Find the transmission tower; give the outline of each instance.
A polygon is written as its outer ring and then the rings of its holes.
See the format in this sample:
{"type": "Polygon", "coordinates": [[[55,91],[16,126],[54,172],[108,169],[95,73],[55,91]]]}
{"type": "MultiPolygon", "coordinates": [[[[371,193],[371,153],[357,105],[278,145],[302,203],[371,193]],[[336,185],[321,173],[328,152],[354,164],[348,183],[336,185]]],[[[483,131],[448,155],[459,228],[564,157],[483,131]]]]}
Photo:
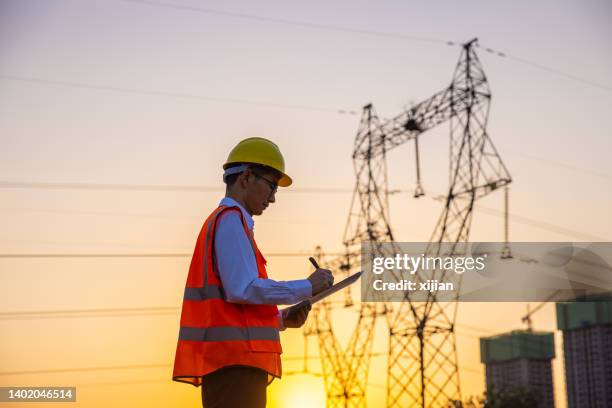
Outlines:
{"type": "MultiPolygon", "coordinates": [[[[397,146],[411,139],[417,140],[422,133],[446,121],[450,121],[450,161],[449,186],[444,208],[439,218],[425,255],[438,256],[440,251],[439,243],[452,243],[450,255],[462,252],[469,237],[474,205],[476,200],[511,182],[511,177],[491,141],[486,129],[491,95],[485,74],[474,50],[476,39],[464,44],[450,86],[383,125],[384,129],[398,130],[379,142],[379,146],[397,146]]],[[[412,302],[408,297],[388,319],[390,328],[387,395],[387,406],[392,407],[427,407],[442,406],[453,400],[460,400],[460,391],[454,327],[457,313],[457,302],[439,303],[436,299],[437,292],[432,292],[425,302],[412,302]]],[[[445,269],[433,272],[431,279],[443,280],[446,276],[445,269]]],[[[450,274],[444,281],[460,285],[460,275],[450,274]]]]}
{"type": "MultiPolygon", "coordinates": [[[[356,176],[356,183],[344,237],[346,256],[327,264],[347,272],[358,267],[359,245],[365,241],[373,242],[375,254],[384,256],[380,243],[394,241],[389,216],[386,152],[413,139],[416,151],[417,197],[425,194],[421,185],[418,140],[423,133],[445,122],[450,123],[450,150],[449,185],[444,208],[431,236],[425,255],[437,256],[440,250],[438,243],[451,243],[451,255],[462,251],[469,236],[475,200],[511,183],[511,178],[486,130],[491,95],[485,74],[474,49],[477,45],[475,39],[464,44],[450,86],[389,120],[381,122],[371,104],[365,106],[354,145],[353,160],[356,176]]],[[[387,383],[387,407],[436,407],[461,398],[454,326],[457,314],[457,302],[439,303],[436,299],[437,292],[432,292],[425,302],[414,302],[408,297],[393,310],[390,304],[361,302],[358,321],[346,351],[342,350],[332,329],[330,304],[314,307],[314,318],[309,330],[318,336],[329,407],[365,407],[365,394],[376,317],[384,314],[390,328],[387,383]]],[[[432,279],[445,279],[446,270],[434,271],[432,279]]],[[[446,279],[457,287],[462,282],[454,275],[446,279]]]]}

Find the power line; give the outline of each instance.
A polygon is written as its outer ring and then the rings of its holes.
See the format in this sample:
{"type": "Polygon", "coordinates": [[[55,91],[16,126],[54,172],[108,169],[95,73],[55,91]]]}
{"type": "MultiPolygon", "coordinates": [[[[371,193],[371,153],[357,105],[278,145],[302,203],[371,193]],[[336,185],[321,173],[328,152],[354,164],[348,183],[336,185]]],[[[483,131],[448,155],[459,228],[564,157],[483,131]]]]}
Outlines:
{"type": "Polygon", "coordinates": [[[179,98],[193,100],[201,100],[209,102],[222,103],[242,104],[287,109],[355,115],[358,113],[352,110],[330,108],[301,105],[296,105],[252,100],[191,94],[132,88],[120,87],[96,84],[68,81],[20,76],[6,73],[0,73],[0,79],[64,87],[106,91],[141,95],[165,97],[179,98]]]}
{"type": "MultiPolygon", "coordinates": [[[[509,213],[511,223],[521,224],[575,238],[587,241],[609,241],[609,239],[604,237],[571,229],[551,223],[540,221],[513,213],[509,213]]],[[[81,258],[106,257],[143,258],[158,257],[184,257],[192,255],[185,253],[149,254],[76,254],[81,258]]],[[[107,212],[59,210],[50,210],[38,209],[29,211],[42,211],[49,212],[103,215],[122,215],[134,217],[140,216],[147,217],[173,217],[168,215],[134,214],[127,214],[107,212]]],[[[76,257],[71,254],[0,254],[0,258],[57,258],[76,257]]],[[[483,213],[499,217],[504,217],[503,211],[492,208],[479,205],[475,205],[475,209],[483,213]]],[[[265,256],[278,257],[293,257],[310,255],[306,253],[298,252],[296,253],[270,253],[265,256]]],[[[340,253],[331,253],[330,255],[340,256],[345,255],[340,253]]],[[[191,217],[198,217],[196,214],[191,217]]]]}
{"type": "Polygon", "coordinates": [[[558,161],[546,159],[541,157],[525,154],[520,152],[512,151],[507,152],[507,153],[521,157],[531,160],[540,162],[549,165],[560,167],[577,172],[584,173],[609,180],[612,180],[612,175],[595,171],[594,170],[586,169],[569,164],[558,161]]]}
{"type": "Polygon", "coordinates": [[[172,379],[168,378],[164,378],[166,379],[150,380],[121,381],[107,382],[73,384],[78,388],[87,387],[93,387],[116,386],[126,386],[148,384],[153,384],[166,383],[171,385],[175,383],[172,379]]]}
{"type": "MultiPolygon", "coordinates": [[[[509,214],[510,221],[535,227],[557,233],[563,235],[586,240],[587,241],[610,241],[607,238],[592,234],[585,233],[550,223],[540,221],[530,218],[512,213],[509,214]]],[[[503,211],[479,205],[475,205],[474,208],[481,212],[497,216],[503,216],[503,211]]]]}
{"type": "MultiPolygon", "coordinates": [[[[149,369],[173,367],[173,364],[161,364],[145,364],[129,365],[107,366],[80,367],[64,368],[58,368],[35,370],[7,371],[0,372],[0,376],[25,375],[47,374],[64,373],[76,372],[95,371],[131,370],[138,369],[149,369]]],[[[284,373],[288,375],[293,374],[304,374],[321,375],[318,373],[314,373],[306,371],[295,371],[295,372],[284,373]]],[[[301,356],[290,356],[286,357],[281,357],[285,360],[299,360],[305,358],[301,356]]],[[[473,368],[463,367],[463,370],[481,373],[481,371],[473,368]]]]}
{"type": "Polygon", "coordinates": [[[82,210],[78,209],[37,208],[23,207],[16,208],[2,208],[0,211],[7,212],[38,212],[58,214],[83,215],[115,216],[135,218],[139,217],[176,219],[187,218],[195,218],[202,219],[203,214],[168,214],[144,212],[133,212],[111,211],[82,210]]]}
{"type": "MultiPolygon", "coordinates": [[[[120,317],[145,316],[152,316],[163,315],[176,316],[181,309],[180,307],[172,306],[168,307],[150,307],[128,308],[101,308],[79,309],[51,310],[17,311],[0,313],[0,320],[27,320],[50,319],[75,318],[97,318],[120,317]]],[[[338,302],[329,302],[331,303],[344,304],[344,301],[338,302]]]]}
{"type": "MultiPolygon", "coordinates": [[[[187,257],[192,255],[188,253],[117,253],[77,254],[71,253],[63,254],[36,253],[32,254],[0,254],[0,258],[154,258],[158,258],[187,257]]],[[[592,234],[578,231],[554,224],[537,220],[510,212],[510,222],[527,225],[552,232],[588,241],[610,241],[607,238],[592,234]]],[[[480,205],[475,205],[475,209],[481,212],[491,215],[501,217],[503,216],[503,211],[480,205]]],[[[272,253],[265,255],[272,257],[287,257],[310,256],[309,252],[294,252],[284,253],[272,253]]],[[[432,196],[434,200],[441,200],[444,196],[429,192],[432,196]]],[[[342,253],[329,253],[333,256],[340,256],[345,255],[342,253]]],[[[407,192],[410,190],[395,190],[395,192],[407,192]]]]}
{"type": "Polygon", "coordinates": [[[120,370],[143,369],[160,368],[171,367],[171,364],[141,364],[139,365],[104,366],[87,367],[67,368],[59,368],[36,370],[7,371],[0,372],[0,376],[21,375],[47,374],[75,372],[88,371],[99,371],[120,370]]]}
{"type": "Polygon", "coordinates": [[[25,318],[37,318],[41,319],[48,318],[75,317],[106,317],[106,313],[122,314],[126,315],[148,313],[146,314],[167,313],[176,314],[181,308],[173,306],[174,307],[149,307],[127,308],[114,308],[80,309],[48,310],[25,311],[7,312],[0,313],[0,320],[6,319],[25,318]]]}
{"type": "Polygon", "coordinates": [[[176,192],[219,192],[225,190],[221,187],[189,185],[157,185],[135,184],[92,183],[48,182],[26,182],[0,181],[0,188],[17,189],[35,189],[58,190],[110,190],[133,191],[153,191],[176,192]]]}
{"type": "MultiPolygon", "coordinates": [[[[66,190],[93,190],[108,191],[112,190],[129,191],[197,192],[222,191],[222,189],[214,186],[162,185],[118,184],[92,183],[60,183],[0,181],[0,188],[33,189],[66,190]]],[[[574,230],[553,224],[536,220],[523,216],[511,213],[511,221],[532,226],[560,234],[590,241],[608,241],[607,238],[574,230]]],[[[285,192],[294,193],[331,194],[353,192],[353,189],[335,187],[296,188],[289,189],[285,192]]],[[[503,212],[477,204],[476,208],[491,215],[502,216],[503,212]]],[[[407,193],[414,193],[409,189],[391,189],[388,194],[407,193]]],[[[432,196],[434,200],[441,200],[445,195],[429,191],[428,194],[432,196]]],[[[184,254],[168,254],[164,256],[187,256],[184,254]]],[[[599,176],[608,178],[612,177],[598,172],[599,176]]],[[[531,157],[535,160],[544,161],[544,159],[531,157]]],[[[135,255],[140,258],[150,255],[135,255]]],[[[574,168],[567,164],[567,168],[574,168]]],[[[553,162],[558,165],[562,163],[553,162]]],[[[59,255],[55,257],[66,257],[59,255]]]]}
{"type": "MultiPolygon", "coordinates": [[[[117,365],[119,366],[101,366],[83,367],[61,368],[57,368],[34,370],[8,371],[0,372],[0,376],[20,375],[48,374],[73,372],[94,371],[103,371],[122,370],[145,369],[160,368],[173,367],[173,364],[154,363],[156,364],[117,365]]],[[[299,360],[304,358],[301,356],[289,356],[285,357],[281,357],[285,360],[299,360]]],[[[314,357],[319,358],[319,355],[314,357]]]]}
{"type": "MultiPolygon", "coordinates": [[[[83,258],[166,258],[191,257],[194,253],[20,253],[5,253],[0,254],[0,258],[83,258]]],[[[266,257],[307,257],[312,255],[312,251],[302,251],[300,252],[273,252],[266,254],[266,257]]],[[[342,256],[346,254],[339,252],[337,253],[328,253],[332,256],[342,256]]]]}
{"type": "MultiPolygon", "coordinates": [[[[165,185],[139,184],[96,183],[60,182],[31,182],[9,181],[0,181],[0,188],[15,189],[32,189],[55,190],[85,190],[108,191],[116,190],[121,191],[139,191],[162,192],[222,192],[226,190],[222,187],[216,186],[194,185],[175,185],[171,184],[165,185]]],[[[341,193],[351,193],[354,189],[335,187],[300,187],[283,190],[281,192],[298,193],[328,194],[341,193]]],[[[408,192],[408,190],[393,190],[399,192],[408,192]]]]}
{"type": "MultiPolygon", "coordinates": [[[[270,23],[275,23],[296,26],[313,29],[320,29],[324,30],[390,38],[404,40],[424,42],[456,46],[461,44],[455,42],[433,37],[427,37],[388,32],[383,32],[371,30],[314,23],[303,21],[275,18],[266,16],[224,11],[216,9],[170,4],[162,2],[149,0],[122,0],[126,2],[145,5],[220,16],[245,19],[270,23]]],[[[612,91],[612,87],[584,78],[513,55],[503,51],[496,50],[490,47],[477,44],[476,47],[479,47],[485,51],[499,57],[509,59],[549,73],[607,91],[612,91]]]]}
{"type": "Polygon", "coordinates": [[[478,331],[484,333],[488,335],[493,335],[497,334],[496,332],[492,331],[489,329],[482,328],[465,324],[455,324],[455,327],[461,327],[469,330],[478,331]]]}
{"type": "Polygon", "coordinates": [[[113,313],[80,314],[50,315],[21,315],[13,317],[9,316],[5,317],[0,316],[0,320],[27,320],[56,319],[72,319],[95,318],[127,317],[132,317],[163,316],[178,317],[177,312],[165,312],[145,312],[123,313],[118,313],[112,314],[113,313]]]}
{"type": "MultiPolygon", "coordinates": [[[[32,182],[10,181],[0,181],[0,188],[33,189],[66,190],[72,189],[79,190],[109,190],[142,191],[195,192],[224,192],[223,186],[205,185],[183,185],[127,184],[105,183],[51,182],[32,182]]],[[[560,167],[576,172],[589,174],[593,176],[600,177],[608,180],[612,180],[612,175],[583,168],[570,164],[541,157],[514,151],[510,151],[505,153],[507,153],[549,165],[560,167]]],[[[354,189],[339,187],[294,187],[290,189],[283,190],[283,193],[320,193],[324,194],[329,193],[333,194],[338,193],[351,193],[354,189]]],[[[402,193],[413,193],[413,190],[403,189],[390,189],[389,194],[402,193]]],[[[440,132],[434,134],[441,135],[440,132]]]]}
{"type": "MultiPolygon", "coordinates": [[[[108,191],[112,190],[129,191],[153,191],[176,192],[197,192],[222,191],[222,189],[211,186],[161,185],[117,184],[91,183],[55,183],[33,182],[0,182],[0,188],[48,189],[53,190],[95,190],[108,191]]],[[[574,230],[553,224],[532,219],[524,216],[510,213],[510,221],[528,225],[560,234],[590,241],[608,241],[607,238],[574,230]]],[[[287,192],[298,193],[328,194],[353,192],[353,189],[333,187],[325,188],[312,187],[314,188],[302,188],[288,189],[287,192]]],[[[175,257],[191,256],[190,254],[178,253],[180,254],[114,254],[110,255],[100,254],[80,254],[79,257],[175,257]]],[[[69,255],[57,254],[46,254],[31,256],[27,254],[0,254],[0,258],[35,257],[74,257],[69,255]]],[[[477,204],[475,208],[490,215],[503,216],[503,212],[477,204]]],[[[391,189],[388,194],[405,193],[414,193],[409,189],[391,189]]],[[[428,194],[438,201],[446,196],[428,190],[428,194]]],[[[271,254],[268,256],[300,256],[304,254],[271,254]]]]}
{"type": "Polygon", "coordinates": [[[516,56],[509,54],[505,52],[497,51],[489,47],[485,47],[481,45],[480,47],[485,50],[485,51],[500,57],[509,59],[541,70],[559,76],[594,87],[607,91],[612,91],[612,87],[595,82],[588,79],[584,78],[553,68],[516,56]]]}
{"type": "MultiPolygon", "coordinates": [[[[11,254],[9,253],[0,254],[0,258],[166,258],[189,257],[193,255],[188,253],[24,253],[20,254],[16,253],[11,254]]],[[[275,256],[271,254],[270,256],[275,256]]]]}
{"type": "MultiPolygon", "coordinates": [[[[603,178],[608,180],[612,180],[612,175],[590,169],[583,168],[570,163],[553,160],[539,156],[528,154],[521,152],[504,149],[504,154],[507,154],[516,156],[541,163],[550,166],[555,166],[567,169],[577,173],[581,173],[603,178]]],[[[430,133],[438,137],[446,137],[449,136],[436,129],[434,130],[429,130],[430,133]]]]}
{"type": "MultiPolygon", "coordinates": [[[[527,217],[513,213],[509,213],[509,220],[514,223],[523,224],[564,235],[588,241],[609,241],[609,239],[595,235],[578,231],[550,223],[540,221],[527,217]]],[[[479,204],[474,205],[474,209],[487,214],[500,217],[504,217],[504,211],[484,206],[479,204]]],[[[443,194],[438,194],[434,192],[427,191],[427,194],[431,196],[433,200],[440,201],[446,200],[446,196],[443,194]]]]}
{"type": "MultiPolygon", "coordinates": [[[[356,111],[347,109],[287,104],[263,101],[192,94],[104,85],[70,81],[66,81],[44,78],[27,77],[6,73],[0,73],[0,79],[56,86],[107,91],[131,94],[199,100],[218,103],[230,103],[263,106],[274,108],[335,113],[340,114],[357,115],[356,111]]],[[[235,17],[246,18],[263,21],[303,26],[303,27],[323,29],[403,39],[408,40],[442,43],[453,46],[458,44],[453,42],[434,38],[410,36],[401,34],[347,28],[273,18],[237,13],[231,13],[218,10],[184,6],[179,6],[156,2],[140,0],[122,0],[129,2],[164,7],[235,17]]],[[[507,57],[543,70],[577,81],[609,91],[612,90],[612,88],[551,68],[502,52],[497,51],[485,46],[484,50],[501,57],[507,57]]],[[[184,191],[181,186],[178,191],[184,191]]]]}
{"type": "Polygon", "coordinates": [[[298,375],[302,374],[307,375],[311,375],[317,377],[321,377],[324,375],[321,373],[319,373],[305,370],[301,369],[303,370],[290,371],[282,373],[285,375],[298,375]]]}
{"type": "Polygon", "coordinates": [[[452,46],[458,45],[454,42],[432,37],[418,36],[397,33],[369,30],[358,28],[346,27],[322,24],[296,20],[284,19],[252,14],[223,11],[223,10],[182,5],[171,4],[157,1],[141,0],[122,0],[126,2],[150,6],[166,8],[199,13],[213,15],[236,18],[287,25],[297,26],[306,28],[365,35],[398,39],[422,42],[434,43],[452,46]]]}

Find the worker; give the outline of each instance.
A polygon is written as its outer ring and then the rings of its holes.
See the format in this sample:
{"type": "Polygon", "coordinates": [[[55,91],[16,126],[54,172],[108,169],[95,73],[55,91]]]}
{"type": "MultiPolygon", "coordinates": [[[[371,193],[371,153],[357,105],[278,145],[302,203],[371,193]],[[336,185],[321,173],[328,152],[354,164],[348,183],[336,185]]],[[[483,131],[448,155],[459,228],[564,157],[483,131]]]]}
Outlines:
{"type": "Polygon", "coordinates": [[[174,364],[173,380],[201,387],[203,408],[263,408],[266,404],[266,388],[274,378],[281,378],[281,348],[279,331],[289,328],[300,328],[305,322],[311,307],[309,303],[290,313],[286,309],[278,311],[277,305],[299,303],[333,285],[333,275],[329,270],[317,268],[307,279],[284,281],[271,280],[267,275],[265,258],[259,250],[253,235],[254,215],[261,215],[270,204],[276,201],[277,187],[289,187],[293,181],[285,172],[285,161],[277,145],[267,139],[254,137],[243,140],[232,149],[224,166],[223,180],[226,185],[226,194],[217,207],[206,219],[198,237],[189,270],[183,300],[179,334],[174,364]]]}

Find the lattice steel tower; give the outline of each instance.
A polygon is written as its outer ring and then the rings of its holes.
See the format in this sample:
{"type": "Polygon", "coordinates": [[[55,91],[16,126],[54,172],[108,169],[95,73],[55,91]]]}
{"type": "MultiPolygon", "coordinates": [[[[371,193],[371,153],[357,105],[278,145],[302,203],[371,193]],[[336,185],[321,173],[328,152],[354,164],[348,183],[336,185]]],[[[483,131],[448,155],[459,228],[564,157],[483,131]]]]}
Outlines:
{"type": "MultiPolygon", "coordinates": [[[[450,148],[449,185],[444,208],[432,234],[425,255],[437,256],[439,249],[436,243],[451,242],[452,254],[462,251],[463,244],[468,241],[474,205],[476,200],[511,182],[511,178],[486,130],[491,96],[486,77],[474,49],[477,45],[476,39],[464,44],[450,85],[444,89],[393,118],[383,122],[378,117],[371,104],[365,106],[354,145],[353,160],[357,180],[344,236],[346,256],[330,265],[347,271],[357,269],[361,241],[378,243],[394,241],[389,216],[386,152],[411,140],[415,142],[417,178],[415,198],[424,194],[420,181],[418,138],[426,131],[445,122],[450,123],[450,148]]],[[[389,327],[389,347],[387,381],[387,407],[438,407],[460,398],[460,391],[454,327],[457,313],[457,302],[438,303],[434,291],[426,302],[414,302],[408,297],[400,304],[360,303],[358,322],[346,351],[342,350],[332,330],[330,304],[314,308],[313,321],[308,330],[318,336],[329,407],[365,407],[365,393],[376,318],[384,314],[389,327]]],[[[439,270],[428,277],[460,285],[457,275],[445,276],[445,271],[439,270]]],[[[376,245],[377,256],[386,256],[376,245]]]]}

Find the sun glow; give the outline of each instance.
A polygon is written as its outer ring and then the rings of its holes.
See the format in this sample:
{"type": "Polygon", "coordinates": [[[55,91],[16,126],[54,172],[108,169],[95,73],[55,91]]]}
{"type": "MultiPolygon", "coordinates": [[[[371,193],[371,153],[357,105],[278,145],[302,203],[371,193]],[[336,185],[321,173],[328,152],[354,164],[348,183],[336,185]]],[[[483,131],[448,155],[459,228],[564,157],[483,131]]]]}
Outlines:
{"type": "Polygon", "coordinates": [[[271,407],[314,408],[325,407],[326,403],[324,389],[323,380],[308,374],[298,374],[300,375],[284,376],[280,382],[276,380],[271,386],[269,392],[269,402],[271,407]]]}

